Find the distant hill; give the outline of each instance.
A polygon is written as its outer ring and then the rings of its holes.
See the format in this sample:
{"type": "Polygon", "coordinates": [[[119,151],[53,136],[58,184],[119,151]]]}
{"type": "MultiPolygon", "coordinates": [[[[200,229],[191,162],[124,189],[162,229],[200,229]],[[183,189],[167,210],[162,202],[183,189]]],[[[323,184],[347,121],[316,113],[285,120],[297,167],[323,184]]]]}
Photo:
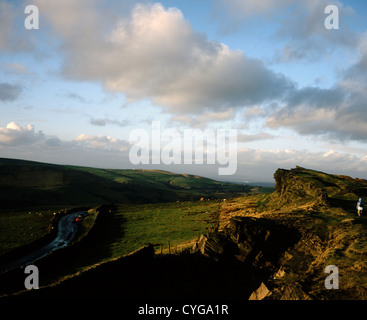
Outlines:
{"type": "Polygon", "coordinates": [[[183,174],[177,174],[159,170],[119,170],[60,165],[13,159],[0,158],[0,195],[1,207],[5,208],[12,207],[42,205],[89,205],[105,203],[148,203],[167,202],[181,200],[198,200],[202,197],[207,198],[218,198],[241,194],[250,191],[249,186],[221,182],[198,176],[183,174]]]}

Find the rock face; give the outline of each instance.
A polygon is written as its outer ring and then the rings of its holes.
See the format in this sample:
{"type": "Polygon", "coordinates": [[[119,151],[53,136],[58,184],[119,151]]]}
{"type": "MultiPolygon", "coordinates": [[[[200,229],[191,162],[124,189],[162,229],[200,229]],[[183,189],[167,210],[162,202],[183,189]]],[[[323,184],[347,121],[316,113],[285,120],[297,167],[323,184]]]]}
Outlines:
{"type": "Polygon", "coordinates": [[[318,182],[314,177],[312,179],[308,179],[307,170],[300,167],[297,167],[291,170],[279,169],[274,173],[274,178],[276,183],[275,186],[277,193],[281,201],[287,203],[292,202],[301,204],[304,203],[311,203],[315,206],[329,206],[328,195],[323,184],[318,182]]]}
{"type": "Polygon", "coordinates": [[[293,230],[268,219],[247,217],[238,217],[230,220],[230,224],[225,231],[210,233],[207,235],[202,235],[194,246],[192,252],[199,252],[218,261],[236,261],[250,267],[267,272],[272,273],[279,269],[278,262],[279,258],[287,248],[296,242],[298,238],[298,234],[293,230]]]}
{"type": "Polygon", "coordinates": [[[223,259],[228,256],[233,255],[236,251],[236,246],[229,238],[226,233],[220,232],[212,232],[206,236],[202,234],[197,242],[192,249],[193,253],[199,252],[204,255],[208,256],[216,260],[223,259]]]}
{"type": "Polygon", "coordinates": [[[259,288],[252,293],[249,298],[249,300],[262,300],[268,296],[272,294],[271,293],[270,291],[264,283],[262,282],[259,288]]]}
{"type": "Polygon", "coordinates": [[[244,273],[252,275],[252,287],[256,288],[249,297],[250,300],[257,300],[268,299],[272,294],[271,289],[266,285],[268,279],[277,274],[280,278],[284,273],[279,272],[287,249],[293,245],[299,240],[299,236],[298,232],[275,221],[265,218],[243,217],[231,218],[226,229],[222,231],[210,233],[206,235],[201,235],[199,239],[192,249],[192,253],[198,253],[206,256],[228,266],[236,266],[243,270],[244,273]]]}

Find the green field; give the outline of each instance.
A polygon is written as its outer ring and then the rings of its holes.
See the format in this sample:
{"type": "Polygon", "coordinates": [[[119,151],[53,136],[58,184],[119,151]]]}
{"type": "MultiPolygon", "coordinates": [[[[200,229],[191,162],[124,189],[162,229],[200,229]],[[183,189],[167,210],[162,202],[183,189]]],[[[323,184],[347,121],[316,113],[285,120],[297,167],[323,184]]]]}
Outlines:
{"type": "Polygon", "coordinates": [[[180,245],[188,241],[197,239],[200,234],[208,232],[208,230],[216,227],[220,205],[220,201],[215,200],[202,202],[184,202],[155,205],[153,204],[133,206],[119,206],[116,215],[121,215],[125,221],[123,226],[124,232],[124,236],[121,242],[118,246],[122,245],[122,249],[121,253],[125,254],[137,249],[147,243],[157,244],[159,250],[161,244],[167,250],[169,241],[173,253],[176,245],[180,245]]]}
{"type": "Polygon", "coordinates": [[[53,211],[38,209],[30,211],[10,211],[0,212],[0,256],[3,254],[16,248],[27,244],[44,236],[48,233],[51,226],[51,222],[53,217],[53,211]]]}
{"type": "MultiPolygon", "coordinates": [[[[116,257],[130,252],[148,243],[163,245],[166,251],[169,243],[174,251],[175,246],[194,239],[216,226],[218,212],[221,202],[220,200],[207,200],[203,202],[198,201],[152,204],[128,205],[117,205],[115,211],[111,212],[110,216],[106,217],[98,231],[98,240],[93,245],[93,252],[103,253],[96,260],[116,257]]],[[[0,255],[18,247],[25,245],[44,236],[49,232],[53,215],[53,210],[36,210],[32,212],[17,211],[0,213],[0,255]]],[[[94,222],[90,214],[84,221],[85,230],[89,230],[94,222]]]]}

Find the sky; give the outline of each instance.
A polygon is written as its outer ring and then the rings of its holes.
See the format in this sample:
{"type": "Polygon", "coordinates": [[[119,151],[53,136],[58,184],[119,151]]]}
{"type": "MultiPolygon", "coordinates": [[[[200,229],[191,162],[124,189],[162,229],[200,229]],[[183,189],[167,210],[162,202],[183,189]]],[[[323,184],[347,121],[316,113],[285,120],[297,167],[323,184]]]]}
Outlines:
{"type": "MultiPolygon", "coordinates": [[[[0,0],[0,157],[116,169],[147,168],[194,174],[225,181],[244,182],[271,182],[276,168],[290,169],[298,166],[326,172],[367,179],[367,1],[285,0],[166,0],[162,1],[46,0],[0,0]],[[220,174],[219,168],[227,166],[219,157],[219,139],[215,149],[205,148],[202,159],[193,157],[193,162],[152,160],[154,150],[186,152],[184,131],[211,132],[218,138],[220,130],[226,130],[227,164],[236,165],[229,175],[220,174]],[[140,155],[148,149],[148,162],[133,163],[130,152],[141,146],[140,155]],[[148,144],[133,138],[136,132],[145,132],[148,144]],[[236,144],[230,145],[228,132],[235,132],[236,144]],[[208,161],[209,153],[217,155],[215,164],[208,161]],[[157,122],[161,131],[158,137],[154,132],[157,122]],[[324,12],[327,5],[333,5],[334,11],[324,12]],[[28,5],[34,5],[37,10],[25,11],[28,5]],[[334,28],[327,28],[324,21],[328,21],[334,28]],[[163,132],[175,135],[171,140],[163,132]]],[[[194,143],[193,152],[202,150],[194,143]]]]}

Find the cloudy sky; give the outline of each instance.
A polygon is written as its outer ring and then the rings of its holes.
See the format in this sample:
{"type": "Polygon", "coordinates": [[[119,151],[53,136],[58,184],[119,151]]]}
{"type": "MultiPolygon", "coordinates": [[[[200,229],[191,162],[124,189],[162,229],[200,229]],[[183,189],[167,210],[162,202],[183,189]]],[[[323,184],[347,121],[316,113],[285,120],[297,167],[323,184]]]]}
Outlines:
{"type": "Polygon", "coordinates": [[[297,165],[323,171],[367,179],[367,18],[367,2],[355,0],[332,1],[320,0],[170,0],[162,1],[52,0],[12,1],[0,0],[0,157],[17,158],[63,164],[71,164],[109,168],[139,168],[129,161],[130,135],[135,128],[152,132],[152,121],[160,121],[161,128],[213,130],[236,129],[238,134],[237,172],[230,176],[218,176],[217,165],[194,164],[173,165],[153,164],[147,167],[234,181],[271,181],[276,168],[291,168],[297,165]],[[339,9],[339,29],[325,29],[325,6],[334,4],[339,9]],[[26,5],[36,5],[39,12],[39,29],[25,29],[26,5]]]}

